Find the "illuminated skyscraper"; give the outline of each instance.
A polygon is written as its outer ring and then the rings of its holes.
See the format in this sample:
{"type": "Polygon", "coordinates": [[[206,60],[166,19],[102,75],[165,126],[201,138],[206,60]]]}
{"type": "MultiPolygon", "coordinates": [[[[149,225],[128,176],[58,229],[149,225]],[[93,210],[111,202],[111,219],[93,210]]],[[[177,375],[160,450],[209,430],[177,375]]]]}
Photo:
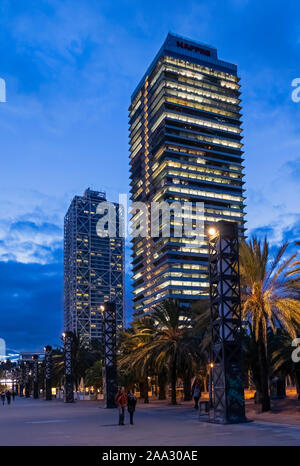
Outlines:
{"type": "MultiPolygon", "coordinates": [[[[101,308],[105,302],[112,301],[116,303],[117,327],[122,327],[124,323],[124,239],[119,236],[119,215],[116,216],[116,227],[117,233],[116,237],[100,237],[97,233],[97,223],[102,216],[97,211],[98,204],[106,202],[105,193],[94,191],[87,189],[83,196],[75,196],[65,216],[64,229],[64,328],[79,335],[82,340],[86,341],[102,338],[103,326],[101,308]]],[[[118,214],[119,205],[114,203],[118,214]]]]}
{"type": "MultiPolygon", "coordinates": [[[[240,234],[244,231],[244,212],[243,165],[240,87],[236,65],[220,60],[216,49],[170,33],[133,94],[130,109],[131,177],[131,199],[135,202],[144,202],[149,206],[151,202],[193,202],[192,218],[194,222],[196,201],[204,204],[203,220],[208,227],[221,219],[239,222],[240,234]]],[[[136,312],[148,311],[152,305],[166,298],[176,298],[187,304],[208,294],[208,252],[206,239],[176,238],[171,230],[169,238],[157,237],[151,238],[149,221],[147,236],[133,239],[134,308],[136,312]]],[[[138,211],[133,218],[134,224],[140,220],[138,211]]]]}

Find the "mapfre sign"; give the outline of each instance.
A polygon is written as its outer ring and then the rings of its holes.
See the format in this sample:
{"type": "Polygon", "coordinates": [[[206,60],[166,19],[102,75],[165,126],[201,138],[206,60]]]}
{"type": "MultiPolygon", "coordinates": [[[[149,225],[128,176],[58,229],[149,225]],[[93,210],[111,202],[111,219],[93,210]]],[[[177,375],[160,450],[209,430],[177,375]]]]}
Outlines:
{"type": "Polygon", "coordinates": [[[177,41],[177,47],[178,47],[191,51],[197,52],[207,56],[211,56],[211,55],[210,51],[197,46],[186,43],[182,41],[177,41]]]}

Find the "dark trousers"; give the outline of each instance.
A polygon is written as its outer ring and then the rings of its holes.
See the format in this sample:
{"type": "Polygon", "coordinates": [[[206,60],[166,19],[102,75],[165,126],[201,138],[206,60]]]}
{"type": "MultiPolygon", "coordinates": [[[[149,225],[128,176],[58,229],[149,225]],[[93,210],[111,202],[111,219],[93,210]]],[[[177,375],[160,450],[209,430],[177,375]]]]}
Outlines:
{"type": "Polygon", "coordinates": [[[132,410],[128,411],[130,416],[130,424],[133,424],[133,421],[134,411],[130,411],[132,410]]]}
{"type": "Polygon", "coordinates": [[[117,408],[119,409],[119,425],[124,425],[125,409],[125,407],[121,407],[117,408]]]}
{"type": "Polygon", "coordinates": [[[194,397],[195,404],[194,408],[197,409],[198,409],[199,406],[198,405],[200,397],[194,397]]]}

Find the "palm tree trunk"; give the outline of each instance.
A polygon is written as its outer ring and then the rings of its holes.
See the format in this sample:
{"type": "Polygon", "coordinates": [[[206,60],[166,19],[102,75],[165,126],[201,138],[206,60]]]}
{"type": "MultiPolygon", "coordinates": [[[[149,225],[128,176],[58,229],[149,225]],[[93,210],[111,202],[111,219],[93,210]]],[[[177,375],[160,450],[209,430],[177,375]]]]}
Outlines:
{"type": "Polygon", "coordinates": [[[254,400],[255,404],[261,404],[262,400],[262,396],[260,372],[260,368],[258,364],[254,364],[252,368],[252,374],[253,380],[255,387],[256,390],[254,400]]]}
{"type": "Polygon", "coordinates": [[[186,374],[183,378],[184,394],[184,401],[191,401],[192,397],[191,388],[191,378],[190,374],[186,374]]]}
{"type": "Polygon", "coordinates": [[[145,404],[149,404],[149,397],[148,393],[149,389],[148,381],[148,377],[145,377],[144,388],[144,402],[145,404]]]}
{"type": "Polygon", "coordinates": [[[160,400],[166,400],[166,386],[167,378],[165,373],[163,372],[161,372],[158,376],[159,395],[158,398],[160,400]]]}
{"type": "Polygon", "coordinates": [[[177,404],[176,395],[176,391],[177,373],[177,358],[176,354],[175,354],[171,370],[171,404],[175,405],[177,404]]]}
{"type": "Polygon", "coordinates": [[[299,368],[298,370],[296,368],[295,372],[296,384],[297,393],[299,401],[300,399],[300,372],[299,368]]]}
{"type": "Polygon", "coordinates": [[[268,411],[271,409],[270,404],[270,400],[268,382],[269,379],[268,374],[268,365],[266,353],[266,347],[262,335],[258,341],[258,353],[259,357],[260,375],[260,379],[262,408],[262,412],[268,411]]]}

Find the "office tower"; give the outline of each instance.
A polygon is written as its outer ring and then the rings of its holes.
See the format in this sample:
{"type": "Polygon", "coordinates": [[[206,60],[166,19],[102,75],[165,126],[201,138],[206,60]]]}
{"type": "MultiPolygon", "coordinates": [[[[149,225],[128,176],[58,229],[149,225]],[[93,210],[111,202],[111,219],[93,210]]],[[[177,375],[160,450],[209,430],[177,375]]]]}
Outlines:
{"type": "MultiPolygon", "coordinates": [[[[215,48],[170,33],[133,94],[130,107],[131,201],[146,203],[150,212],[150,202],[193,202],[192,219],[196,220],[196,202],[204,204],[203,220],[207,228],[220,219],[239,222],[240,235],[244,230],[244,200],[240,86],[236,65],[220,60],[215,48]]],[[[192,301],[208,296],[208,247],[206,237],[193,239],[187,237],[177,238],[174,234],[175,219],[168,238],[151,237],[151,214],[146,237],[135,237],[132,242],[133,256],[133,278],[134,308],[136,313],[147,312],[155,303],[168,298],[176,298],[188,307],[192,301]]],[[[133,217],[133,226],[139,221],[139,211],[133,217]]]]}
{"type": "Polygon", "coordinates": [[[116,311],[117,315],[116,322],[120,329],[124,323],[124,239],[119,236],[119,204],[114,204],[116,211],[116,237],[101,237],[97,232],[97,223],[107,211],[97,214],[97,209],[100,203],[106,202],[105,193],[87,189],[83,196],[75,196],[66,214],[64,224],[64,325],[65,331],[72,331],[79,335],[84,342],[101,338],[103,332],[102,307],[105,302],[112,301],[116,303],[116,311]]]}

